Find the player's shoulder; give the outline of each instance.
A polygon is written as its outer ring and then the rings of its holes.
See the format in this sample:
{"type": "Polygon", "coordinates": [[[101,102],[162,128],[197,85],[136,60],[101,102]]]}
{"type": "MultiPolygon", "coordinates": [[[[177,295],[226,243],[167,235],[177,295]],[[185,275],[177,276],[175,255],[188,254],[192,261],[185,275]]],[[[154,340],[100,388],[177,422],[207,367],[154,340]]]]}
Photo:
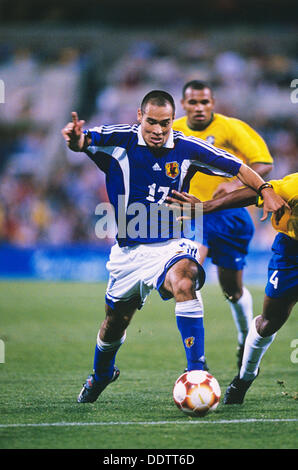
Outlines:
{"type": "Polygon", "coordinates": [[[138,139],[138,124],[131,125],[127,124],[117,124],[113,125],[107,124],[106,124],[88,130],[88,132],[94,133],[94,140],[103,143],[101,144],[107,146],[111,146],[115,145],[118,146],[127,147],[134,144],[138,139]]]}
{"type": "Polygon", "coordinates": [[[97,131],[103,134],[120,133],[130,133],[137,134],[138,132],[138,125],[136,124],[132,125],[126,124],[116,124],[114,125],[104,125],[90,129],[88,130],[93,131],[97,131]]]}
{"type": "Polygon", "coordinates": [[[218,120],[220,120],[222,124],[223,123],[231,130],[237,130],[238,132],[242,130],[244,133],[244,131],[252,135],[256,135],[256,131],[246,122],[240,119],[235,117],[227,116],[220,114],[218,114],[218,120]]]}
{"type": "Polygon", "coordinates": [[[289,174],[282,178],[283,179],[275,180],[270,180],[270,182],[273,186],[275,192],[288,201],[294,198],[297,199],[298,197],[298,172],[290,174],[289,174]]]}
{"type": "Polygon", "coordinates": [[[235,117],[229,116],[224,115],[220,113],[215,113],[214,117],[216,118],[214,120],[221,124],[221,125],[225,125],[231,127],[231,128],[239,126],[247,126],[249,125],[240,119],[235,117]]]}
{"type": "Polygon", "coordinates": [[[191,145],[189,146],[196,145],[206,145],[206,143],[204,140],[197,137],[185,135],[182,131],[177,130],[173,129],[173,133],[174,141],[177,142],[179,142],[178,141],[184,145],[191,145]]]}
{"type": "Polygon", "coordinates": [[[204,154],[211,154],[221,155],[226,154],[222,149],[217,148],[210,144],[205,140],[198,137],[190,136],[183,134],[183,132],[173,130],[173,134],[175,145],[178,144],[181,152],[191,155],[204,154]]]}

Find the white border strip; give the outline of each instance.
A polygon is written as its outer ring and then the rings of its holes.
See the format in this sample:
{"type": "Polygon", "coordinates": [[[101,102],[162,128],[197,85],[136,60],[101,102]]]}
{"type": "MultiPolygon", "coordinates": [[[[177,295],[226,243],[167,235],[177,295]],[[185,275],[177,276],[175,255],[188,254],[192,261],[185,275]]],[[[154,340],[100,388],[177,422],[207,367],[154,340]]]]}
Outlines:
{"type": "Polygon", "coordinates": [[[229,424],[262,423],[285,422],[298,422],[298,419],[294,418],[268,419],[261,419],[253,418],[249,419],[219,420],[201,420],[199,417],[194,420],[158,421],[134,421],[102,422],[70,422],[36,423],[26,423],[4,424],[0,424],[0,429],[6,428],[10,428],[39,427],[65,427],[69,426],[73,427],[78,426],[126,426],[133,425],[137,426],[141,425],[150,425],[154,426],[175,424],[179,425],[196,424],[229,424]]]}

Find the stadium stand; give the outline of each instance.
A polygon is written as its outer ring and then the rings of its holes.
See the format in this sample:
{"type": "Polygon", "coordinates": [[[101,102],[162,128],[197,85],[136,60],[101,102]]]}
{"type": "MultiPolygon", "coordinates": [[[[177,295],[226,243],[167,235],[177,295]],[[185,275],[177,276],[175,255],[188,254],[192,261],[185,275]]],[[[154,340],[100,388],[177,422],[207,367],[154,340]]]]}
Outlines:
{"type": "MultiPolygon", "coordinates": [[[[71,110],[76,109],[89,127],[103,123],[133,123],[136,119],[135,111],[143,95],[152,88],[166,89],[175,97],[177,104],[177,118],[182,113],[179,103],[182,84],[191,79],[196,78],[211,81],[216,93],[217,111],[244,119],[263,135],[275,159],[275,168],[270,178],[279,177],[297,170],[297,111],[291,100],[291,83],[297,67],[297,59],[294,54],[294,30],[259,29],[259,35],[249,29],[212,30],[200,33],[184,27],[177,32],[171,31],[152,34],[151,29],[141,32],[92,27],[75,31],[65,28],[42,28],[33,32],[24,26],[24,31],[12,28],[0,28],[0,77],[5,85],[5,103],[1,103],[0,130],[2,159],[0,169],[0,241],[23,247],[31,247],[40,244],[58,245],[80,243],[110,244],[112,240],[98,240],[94,228],[96,223],[95,206],[107,198],[103,183],[103,176],[84,155],[75,155],[65,148],[60,131],[69,118],[71,110]],[[21,48],[18,41],[21,35],[23,39],[21,48]]],[[[255,212],[251,209],[257,228],[253,243],[258,249],[268,249],[273,237],[270,223],[260,224],[255,212]]]]}

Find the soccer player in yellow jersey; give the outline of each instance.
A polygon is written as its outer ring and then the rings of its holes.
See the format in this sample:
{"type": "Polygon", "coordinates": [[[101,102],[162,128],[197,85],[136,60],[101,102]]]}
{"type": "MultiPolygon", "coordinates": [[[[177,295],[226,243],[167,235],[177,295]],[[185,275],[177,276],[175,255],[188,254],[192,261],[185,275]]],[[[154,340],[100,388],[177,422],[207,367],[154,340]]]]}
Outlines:
{"type": "MultiPolygon", "coordinates": [[[[243,269],[249,245],[254,233],[254,225],[248,212],[244,207],[221,212],[203,215],[203,236],[200,248],[200,260],[202,265],[207,255],[217,267],[219,283],[229,302],[238,335],[238,367],[240,367],[243,351],[244,343],[253,314],[253,310],[251,294],[243,284],[243,269]]],[[[173,129],[183,132],[187,136],[193,135],[208,142],[237,156],[263,177],[271,171],[273,160],[263,139],[247,124],[240,120],[222,115],[214,112],[215,101],[211,88],[204,82],[195,80],[185,84],[181,102],[186,115],[174,121],[173,129]]],[[[184,189],[203,201],[219,197],[240,187],[242,183],[234,179],[198,172],[194,167],[189,170],[185,183],[184,189]]]]}
{"type": "MultiPolygon", "coordinates": [[[[251,324],[246,338],[242,363],[239,373],[227,388],[224,399],[224,404],[239,404],[243,403],[246,392],[258,374],[261,359],[275,338],[277,332],[287,320],[294,306],[298,300],[298,172],[287,176],[280,180],[274,180],[270,181],[274,191],[284,199],[288,205],[282,216],[273,215],[271,220],[273,226],[278,232],[274,240],[272,247],[273,254],[269,262],[267,282],[264,299],[262,314],[254,318],[251,324]]],[[[256,203],[256,192],[249,188],[242,188],[217,199],[203,202],[203,213],[209,213],[228,208],[235,208],[250,205],[256,203]]],[[[190,195],[178,193],[174,194],[178,199],[170,198],[169,202],[189,203],[193,205],[199,200],[190,195]]],[[[257,205],[260,206],[262,202],[258,196],[257,205]]]]}

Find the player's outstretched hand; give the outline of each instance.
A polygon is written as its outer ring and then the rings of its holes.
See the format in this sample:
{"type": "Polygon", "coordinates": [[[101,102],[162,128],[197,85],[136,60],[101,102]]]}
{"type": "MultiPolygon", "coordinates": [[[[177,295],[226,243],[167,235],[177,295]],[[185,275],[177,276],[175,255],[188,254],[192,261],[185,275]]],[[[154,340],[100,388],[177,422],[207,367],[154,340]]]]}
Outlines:
{"type": "Polygon", "coordinates": [[[74,151],[80,151],[83,149],[84,143],[83,125],[85,124],[85,120],[79,120],[77,112],[72,112],[72,121],[66,124],[66,125],[61,131],[64,138],[69,148],[74,151]]]}
{"type": "Polygon", "coordinates": [[[185,192],[179,192],[175,190],[172,190],[172,196],[167,196],[166,201],[166,205],[177,211],[177,214],[181,214],[182,209],[183,216],[179,215],[176,220],[186,220],[195,217],[195,212],[196,204],[201,202],[199,199],[192,195],[185,192]]]}
{"type": "Polygon", "coordinates": [[[269,213],[272,212],[275,214],[276,220],[278,224],[280,222],[279,221],[284,213],[285,209],[290,209],[290,208],[286,201],[279,196],[279,195],[275,193],[273,189],[268,188],[262,192],[262,196],[264,201],[263,208],[263,215],[261,219],[259,220],[263,221],[267,219],[269,213]]]}

